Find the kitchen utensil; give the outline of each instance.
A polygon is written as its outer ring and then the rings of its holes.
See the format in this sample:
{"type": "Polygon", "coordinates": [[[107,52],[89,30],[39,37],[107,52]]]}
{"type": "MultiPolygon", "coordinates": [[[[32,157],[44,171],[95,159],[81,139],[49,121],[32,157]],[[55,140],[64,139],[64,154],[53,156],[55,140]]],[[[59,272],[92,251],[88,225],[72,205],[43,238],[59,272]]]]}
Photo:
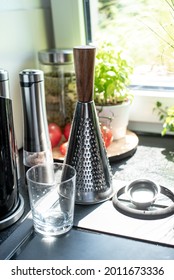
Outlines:
{"type": "Polygon", "coordinates": [[[160,189],[159,185],[155,182],[151,180],[142,178],[131,181],[131,182],[128,183],[126,187],[125,192],[128,196],[129,197],[131,202],[139,209],[146,209],[155,202],[156,199],[158,194],[160,193],[160,189]]]}
{"type": "Polygon", "coordinates": [[[24,139],[23,142],[23,161],[24,165],[27,169],[32,166],[40,163],[49,162],[53,161],[52,157],[51,146],[49,135],[45,104],[44,79],[43,71],[39,70],[31,69],[27,69],[20,72],[20,82],[22,98],[23,106],[24,139]]]}
{"type": "Polygon", "coordinates": [[[13,116],[12,101],[10,98],[9,87],[9,79],[7,70],[0,69],[0,229],[4,229],[6,227],[10,225],[20,218],[23,212],[24,208],[19,207],[23,199],[22,196],[19,196],[18,181],[18,168],[17,160],[18,154],[15,136],[13,120],[13,116]]]}
{"type": "Polygon", "coordinates": [[[65,163],[69,164],[75,167],[77,173],[76,186],[76,203],[83,204],[92,204],[101,202],[108,199],[113,195],[112,176],[110,167],[100,129],[99,123],[93,98],[94,69],[95,53],[95,47],[91,46],[82,46],[73,48],[77,90],[78,99],[75,110],[72,125],[67,152],[65,159],[65,163]]]}
{"type": "Polygon", "coordinates": [[[116,193],[115,194],[112,199],[114,207],[120,212],[125,215],[135,218],[139,219],[152,220],[165,218],[171,215],[173,215],[174,211],[174,193],[169,189],[163,186],[158,186],[158,192],[159,190],[158,196],[157,196],[155,201],[150,206],[145,209],[139,208],[135,204],[131,202],[131,199],[127,197],[127,185],[125,186],[117,189],[116,193]]]}

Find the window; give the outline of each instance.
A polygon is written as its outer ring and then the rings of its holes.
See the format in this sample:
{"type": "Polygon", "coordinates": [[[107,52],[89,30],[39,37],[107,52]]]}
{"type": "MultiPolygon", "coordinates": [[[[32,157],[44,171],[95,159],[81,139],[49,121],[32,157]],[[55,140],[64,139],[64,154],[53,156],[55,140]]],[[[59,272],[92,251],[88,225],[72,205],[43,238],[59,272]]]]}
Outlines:
{"type": "Polygon", "coordinates": [[[174,26],[174,11],[170,5],[174,5],[172,0],[95,0],[51,0],[52,8],[54,32],[56,47],[72,47],[75,45],[89,43],[91,40],[93,43],[101,37],[108,37],[114,41],[118,45],[127,51],[135,63],[135,70],[132,79],[132,89],[135,97],[130,116],[130,129],[145,131],[161,132],[162,125],[159,121],[158,117],[153,111],[156,101],[160,101],[166,106],[171,106],[174,101],[174,78],[172,73],[168,74],[174,70],[169,66],[174,66],[174,61],[172,61],[172,54],[171,50],[165,42],[165,40],[172,42],[172,36],[170,31],[174,26]],[[166,61],[168,61],[168,70],[166,67],[166,61]],[[85,40],[85,32],[87,36],[85,40]]]}
{"type": "MultiPolygon", "coordinates": [[[[174,59],[172,59],[174,47],[174,37],[172,37],[174,25],[174,3],[169,0],[160,0],[156,1],[148,0],[96,0],[97,4],[96,17],[97,18],[95,31],[93,33],[93,40],[94,42],[105,38],[113,43],[116,47],[120,47],[126,51],[132,59],[135,67],[135,76],[137,81],[137,74],[139,77],[139,82],[151,85],[167,85],[167,87],[171,86],[170,77],[174,78],[173,72],[174,68],[174,59]],[[144,76],[146,79],[142,80],[144,76]]],[[[86,3],[89,5],[89,1],[83,1],[86,3]]],[[[92,0],[90,5],[93,5],[92,0]]],[[[133,78],[133,83],[136,83],[133,78]]]]}
{"type": "Polygon", "coordinates": [[[171,102],[174,102],[174,45],[174,38],[173,34],[174,24],[174,2],[171,0],[160,0],[156,1],[148,0],[100,0],[90,1],[86,1],[91,5],[91,9],[95,15],[95,22],[90,19],[93,30],[93,42],[100,40],[104,38],[111,41],[115,46],[123,49],[132,59],[134,67],[134,72],[130,87],[134,94],[135,98],[130,117],[130,126],[132,129],[145,131],[160,132],[162,126],[159,122],[158,118],[153,111],[156,101],[160,101],[166,106],[171,106],[171,102]]]}

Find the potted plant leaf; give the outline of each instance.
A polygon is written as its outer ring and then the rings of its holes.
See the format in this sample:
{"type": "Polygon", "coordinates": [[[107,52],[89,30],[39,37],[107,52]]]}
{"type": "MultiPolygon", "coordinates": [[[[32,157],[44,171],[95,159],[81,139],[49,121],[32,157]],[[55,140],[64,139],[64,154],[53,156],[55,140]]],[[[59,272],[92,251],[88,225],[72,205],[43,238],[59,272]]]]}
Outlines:
{"type": "Polygon", "coordinates": [[[94,100],[98,111],[99,117],[106,117],[111,119],[111,127],[113,135],[113,139],[116,140],[121,138],[125,136],[129,118],[129,110],[134,96],[130,92],[128,86],[130,83],[130,76],[133,72],[133,68],[128,58],[124,56],[123,50],[117,50],[110,42],[104,41],[98,46],[96,56],[95,70],[94,93],[94,100]]]}
{"type": "Polygon", "coordinates": [[[166,135],[167,132],[174,132],[174,105],[173,105],[169,107],[164,107],[162,103],[159,101],[157,101],[154,110],[158,111],[159,120],[162,121],[163,125],[163,127],[161,133],[162,136],[166,135]]]}

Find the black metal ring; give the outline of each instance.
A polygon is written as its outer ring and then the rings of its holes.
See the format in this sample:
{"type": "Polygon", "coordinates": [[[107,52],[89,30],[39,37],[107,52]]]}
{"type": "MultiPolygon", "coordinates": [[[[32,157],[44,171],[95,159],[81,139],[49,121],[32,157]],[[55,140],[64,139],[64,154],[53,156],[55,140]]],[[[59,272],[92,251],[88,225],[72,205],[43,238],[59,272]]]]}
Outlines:
{"type": "MultiPolygon", "coordinates": [[[[127,206],[122,203],[119,199],[120,196],[125,193],[125,186],[124,186],[117,191],[112,200],[114,207],[121,213],[134,218],[145,219],[161,219],[169,216],[173,214],[174,214],[174,203],[173,203],[169,206],[166,206],[166,208],[158,210],[144,210],[134,209],[127,206]]],[[[161,191],[160,189],[160,193],[166,196],[172,200],[170,201],[174,202],[174,193],[165,187],[161,186],[160,185],[161,191]]]]}

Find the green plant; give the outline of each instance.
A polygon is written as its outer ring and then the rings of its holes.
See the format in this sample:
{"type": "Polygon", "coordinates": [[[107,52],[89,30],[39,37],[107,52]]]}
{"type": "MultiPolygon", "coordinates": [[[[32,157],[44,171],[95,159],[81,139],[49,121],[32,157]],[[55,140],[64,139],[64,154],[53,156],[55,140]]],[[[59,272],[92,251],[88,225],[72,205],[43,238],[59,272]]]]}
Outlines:
{"type": "Polygon", "coordinates": [[[163,122],[163,128],[161,133],[163,137],[167,132],[174,132],[174,106],[168,107],[166,107],[164,108],[161,102],[157,101],[154,110],[157,110],[158,112],[159,119],[163,122]]]}
{"type": "Polygon", "coordinates": [[[117,51],[115,47],[109,42],[103,41],[99,46],[97,50],[95,68],[94,96],[94,98],[96,105],[110,105],[119,104],[128,100],[132,100],[133,96],[129,91],[128,86],[130,82],[130,76],[133,72],[133,68],[131,64],[127,58],[125,58],[122,50],[117,51]]]}

